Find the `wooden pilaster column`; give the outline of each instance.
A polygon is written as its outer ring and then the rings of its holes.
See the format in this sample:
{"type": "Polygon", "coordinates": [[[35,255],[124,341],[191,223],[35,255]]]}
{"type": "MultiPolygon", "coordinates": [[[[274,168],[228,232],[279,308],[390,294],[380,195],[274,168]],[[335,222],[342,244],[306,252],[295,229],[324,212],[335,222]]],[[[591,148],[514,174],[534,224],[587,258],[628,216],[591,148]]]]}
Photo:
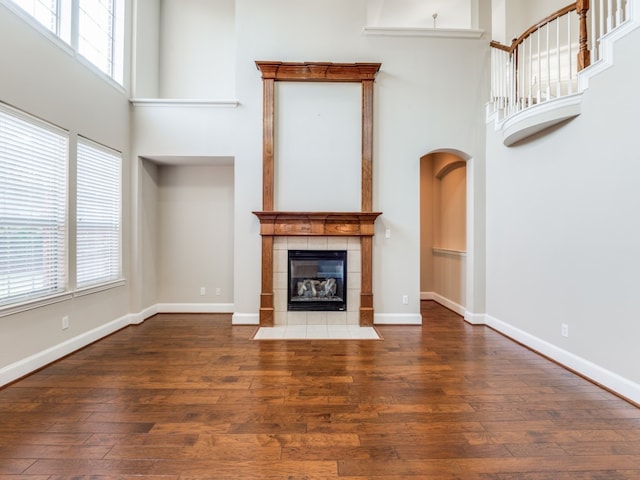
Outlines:
{"type": "Polygon", "coordinates": [[[580,30],[579,37],[579,49],[577,61],[577,66],[579,72],[590,65],[590,53],[588,47],[587,13],[590,7],[589,0],[576,0],[576,8],[579,18],[579,26],[580,30]]]}
{"type": "MultiPolygon", "coordinates": [[[[275,139],[274,135],[275,87],[275,78],[263,78],[263,211],[272,211],[274,207],[274,147],[275,139]]],[[[261,289],[259,319],[260,326],[267,327],[274,325],[273,262],[273,236],[265,235],[262,239],[262,248],[261,289]]]]}
{"type": "Polygon", "coordinates": [[[274,124],[275,80],[272,78],[264,78],[263,81],[263,211],[272,211],[274,207],[274,145],[275,141],[274,132],[274,124]]]}
{"type": "Polygon", "coordinates": [[[274,305],[273,282],[273,249],[274,237],[270,235],[264,235],[262,238],[262,277],[260,303],[259,318],[260,326],[267,327],[274,326],[274,305]]]}
{"type": "Polygon", "coordinates": [[[372,260],[372,254],[373,250],[372,246],[373,240],[373,236],[363,236],[360,241],[361,245],[361,284],[360,299],[359,322],[360,326],[372,326],[374,322],[373,295],[372,260]]]}
{"type": "Polygon", "coordinates": [[[372,178],[373,166],[373,102],[374,98],[373,79],[362,80],[362,168],[361,209],[364,213],[372,211],[373,199],[373,180],[372,178]]]}

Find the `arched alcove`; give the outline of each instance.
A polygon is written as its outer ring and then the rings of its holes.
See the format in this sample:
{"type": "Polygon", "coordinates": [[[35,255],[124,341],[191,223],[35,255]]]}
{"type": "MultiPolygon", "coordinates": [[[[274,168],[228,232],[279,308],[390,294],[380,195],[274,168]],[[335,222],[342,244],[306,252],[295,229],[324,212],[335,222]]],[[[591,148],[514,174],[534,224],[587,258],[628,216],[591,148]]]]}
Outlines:
{"type": "Polygon", "coordinates": [[[420,158],[420,166],[421,272],[420,287],[422,299],[435,300],[460,314],[465,315],[468,305],[467,298],[469,286],[468,280],[474,277],[469,273],[471,265],[468,261],[468,238],[472,231],[468,226],[469,221],[467,207],[470,187],[467,175],[468,156],[461,152],[449,150],[438,150],[429,153],[420,158]]]}

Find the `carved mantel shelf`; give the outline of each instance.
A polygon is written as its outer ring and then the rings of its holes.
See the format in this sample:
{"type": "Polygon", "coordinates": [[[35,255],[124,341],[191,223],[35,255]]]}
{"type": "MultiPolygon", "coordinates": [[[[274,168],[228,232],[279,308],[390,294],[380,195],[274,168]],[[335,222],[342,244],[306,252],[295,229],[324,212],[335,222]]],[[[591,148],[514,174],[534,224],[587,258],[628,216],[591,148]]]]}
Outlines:
{"type": "Polygon", "coordinates": [[[259,218],[261,227],[260,231],[261,235],[265,236],[374,236],[374,222],[381,212],[294,212],[272,211],[255,211],[252,213],[259,218]]]}

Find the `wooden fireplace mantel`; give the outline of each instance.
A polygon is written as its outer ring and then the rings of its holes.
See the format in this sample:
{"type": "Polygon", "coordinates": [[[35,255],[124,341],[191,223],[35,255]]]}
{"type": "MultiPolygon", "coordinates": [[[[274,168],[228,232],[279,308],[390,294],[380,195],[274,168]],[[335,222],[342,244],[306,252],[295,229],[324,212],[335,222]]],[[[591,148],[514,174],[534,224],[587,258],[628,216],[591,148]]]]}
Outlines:
{"type": "Polygon", "coordinates": [[[260,219],[260,235],[279,236],[374,236],[374,222],[381,212],[293,212],[271,211],[256,211],[252,212],[260,219]]]}
{"type": "Polygon", "coordinates": [[[361,253],[360,326],[373,325],[373,291],[372,269],[374,222],[381,212],[373,212],[373,101],[374,97],[373,84],[381,63],[352,63],[255,61],[262,75],[263,91],[263,192],[262,211],[252,212],[260,219],[260,231],[262,238],[262,278],[260,308],[260,326],[274,326],[273,259],[274,238],[278,236],[356,236],[360,238],[361,253]],[[361,82],[362,95],[361,174],[361,212],[286,212],[274,210],[275,130],[275,83],[280,81],[299,82],[361,82]]]}

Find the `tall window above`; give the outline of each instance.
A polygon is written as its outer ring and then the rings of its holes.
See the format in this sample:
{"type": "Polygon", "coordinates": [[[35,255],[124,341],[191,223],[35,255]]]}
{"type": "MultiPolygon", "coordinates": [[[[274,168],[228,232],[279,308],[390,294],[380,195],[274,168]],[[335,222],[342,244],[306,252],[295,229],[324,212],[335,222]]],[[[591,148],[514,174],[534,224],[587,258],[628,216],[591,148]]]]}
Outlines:
{"type": "Polygon", "coordinates": [[[66,290],[66,178],[68,151],[68,134],[58,128],[0,104],[0,306],[52,295],[66,290]]]}
{"type": "Polygon", "coordinates": [[[76,265],[77,272],[76,283],[79,288],[105,283],[119,279],[121,275],[121,218],[120,214],[121,196],[121,154],[79,137],[78,144],[77,169],[77,233],[76,248],[77,252],[76,265]]]}
{"type": "Polygon", "coordinates": [[[58,20],[59,16],[59,4],[58,0],[12,0],[18,5],[54,34],[59,35],[59,24],[58,20]]]}
{"type": "Polygon", "coordinates": [[[19,6],[47,29],[72,47],[76,52],[120,84],[123,83],[124,70],[123,66],[124,50],[124,30],[125,0],[8,0],[19,6]]]}
{"type": "Polygon", "coordinates": [[[122,57],[123,47],[122,43],[123,31],[123,0],[78,0],[78,52],[103,71],[120,83],[122,83],[122,57]]]}

